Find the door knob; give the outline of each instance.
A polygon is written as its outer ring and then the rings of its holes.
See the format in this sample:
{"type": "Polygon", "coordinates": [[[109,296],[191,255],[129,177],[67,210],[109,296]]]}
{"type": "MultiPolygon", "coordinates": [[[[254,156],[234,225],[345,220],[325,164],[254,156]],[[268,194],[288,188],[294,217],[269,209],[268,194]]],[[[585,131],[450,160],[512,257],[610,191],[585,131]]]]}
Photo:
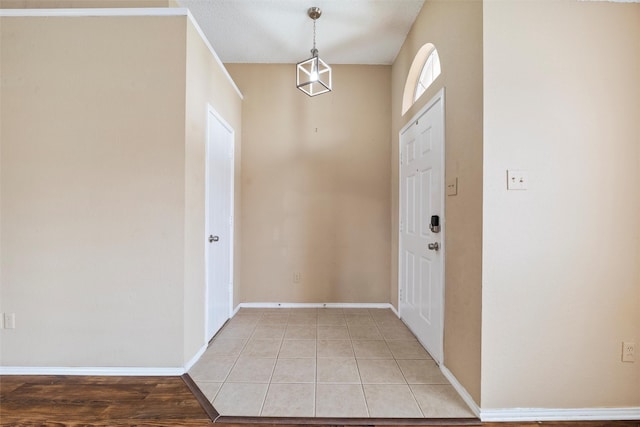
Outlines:
{"type": "Polygon", "coordinates": [[[216,236],[210,235],[208,239],[211,244],[211,242],[215,242],[219,241],[219,236],[216,236]]]}
{"type": "Polygon", "coordinates": [[[429,250],[433,250],[438,251],[440,247],[439,245],[440,244],[436,242],[434,243],[430,243],[428,244],[428,248],[429,250]]]}

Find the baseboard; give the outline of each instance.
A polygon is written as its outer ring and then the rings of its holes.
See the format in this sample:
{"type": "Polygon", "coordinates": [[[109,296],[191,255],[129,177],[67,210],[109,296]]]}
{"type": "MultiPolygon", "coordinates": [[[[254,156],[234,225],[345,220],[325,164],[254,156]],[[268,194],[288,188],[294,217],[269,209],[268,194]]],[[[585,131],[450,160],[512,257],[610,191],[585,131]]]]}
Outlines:
{"type": "Polygon", "coordinates": [[[392,312],[399,318],[400,318],[400,314],[392,304],[389,304],[389,307],[387,308],[391,309],[392,312]]]}
{"type": "Polygon", "coordinates": [[[198,361],[203,354],[204,354],[208,347],[208,343],[205,343],[200,349],[187,363],[184,368],[184,373],[187,373],[198,361]]]}
{"type": "Polygon", "coordinates": [[[443,365],[440,365],[440,369],[443,374],[451,384],[470,409],[475,415],[476,417],[480,418],[481,414],[481,410],[477,404],[471,396],[467,391],[465,387],[458,381],[454,374],[443,365]]]}
{"type": "Polygon", "coordinates": [[[233,318],[239,311],[241,307],[241,306],[242,305],[238,304],[233,311],[230,317],[231,318],[233,318]]]}
{"type": "Polygon", "coordinates": [[[572,409],[525,408],[493,409],[482,409],[480,412],[480,418],[482,422],[523,422],[546,421],[606,421],[627,420],[640,421],[640,407],[627,407],[625,408],[594,408],[572,409]]]}
{"type": "Polygon", "coordinates": [[[392,309],[397,315],[397,313],[391,304],[387,303],[286,303],[243,303],[239,304],[238,309],[241,308],[365,308],[388,309],[392,309]]]}
{"type": "Polygon", "coordinates": [[[56,375],[79,376],[182,376],[185,372],[185,368],[181,367],[173,368],[154,368],[132,367],[16,367],[0,366],[0,375],[56,375]]]}

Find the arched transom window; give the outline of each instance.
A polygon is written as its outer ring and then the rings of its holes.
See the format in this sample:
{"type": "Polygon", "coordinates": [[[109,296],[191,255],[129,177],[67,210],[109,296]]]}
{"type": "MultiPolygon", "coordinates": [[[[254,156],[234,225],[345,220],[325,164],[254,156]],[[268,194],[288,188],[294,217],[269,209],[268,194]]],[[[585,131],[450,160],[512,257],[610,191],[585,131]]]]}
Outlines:
{"type": "Polygon", "coordinates": [[[402,114],[405,114],[408,109],[419,99],[426,90],[441,73],[441,68],[440,59],[437,50],[433,44],[428,43],[421,47],[414,59],[409,71],[405,86],[403,97],[403,105],[402,114]]]}

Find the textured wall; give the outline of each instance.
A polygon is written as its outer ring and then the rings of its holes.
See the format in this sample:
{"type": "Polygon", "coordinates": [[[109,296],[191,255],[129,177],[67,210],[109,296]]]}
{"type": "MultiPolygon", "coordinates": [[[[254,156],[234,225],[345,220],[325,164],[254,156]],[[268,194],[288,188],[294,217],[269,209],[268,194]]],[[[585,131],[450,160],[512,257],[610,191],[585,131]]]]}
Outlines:
{"type": "Polygon", "coordinates": [[[242,302],[389,302],[389,193],[390,66],[334,66],[334,91],[311,99],[295,88],[294,65],[229,64],[228,69],[244,95],[243,110],[242,205],[242,302]],[[301,272],[300,283],[294,283],[294,272],[301,272]]]}
{"type": "Polygon", "coordinates": [[[621,363],[621,341],[640,341],[640,120],[640,4],[561,1],[514,2],[494,1],[484,3],[485,126],[484,131],[484,202],[482,408],[530,407],[561,408],[640,406],[640,363],[621,363]],[[506,192],[506,170],[510,168],[529,171],[529,190],[506,192]]]}
{"type": "Polygon", "coordinates": [[[2,329],[1,362],[10,366],[182,366],[183,353],[184,207],[184,141],[186,17],[22,18],[15,17],[1,20],[1,190],[1,311],[16,313],[16,329],[2,329]]]}

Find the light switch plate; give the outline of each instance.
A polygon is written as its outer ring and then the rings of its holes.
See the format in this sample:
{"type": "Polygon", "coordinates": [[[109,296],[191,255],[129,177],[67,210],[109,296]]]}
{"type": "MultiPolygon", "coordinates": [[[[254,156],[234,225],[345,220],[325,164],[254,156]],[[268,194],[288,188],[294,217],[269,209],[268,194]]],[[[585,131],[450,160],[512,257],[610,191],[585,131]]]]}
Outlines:
{"type": "Polygon", "coordinates": [[[4,316],[4,328],[7,329],[15,329],[15,313],[5,313],[4,316]]]}
{"type": "Polygon", "coordinates": [[[446,184],[446,192],[447,196],[453,196],[457,195],[457,184],[458,178],[456,177],[454,178],[447,179],[446,184]]]}
{"type": "Polygon", "coordinates": [[[528,187],[528,172],[521,170],[507,170],[507,190],[526,190],[528,187]]]}

